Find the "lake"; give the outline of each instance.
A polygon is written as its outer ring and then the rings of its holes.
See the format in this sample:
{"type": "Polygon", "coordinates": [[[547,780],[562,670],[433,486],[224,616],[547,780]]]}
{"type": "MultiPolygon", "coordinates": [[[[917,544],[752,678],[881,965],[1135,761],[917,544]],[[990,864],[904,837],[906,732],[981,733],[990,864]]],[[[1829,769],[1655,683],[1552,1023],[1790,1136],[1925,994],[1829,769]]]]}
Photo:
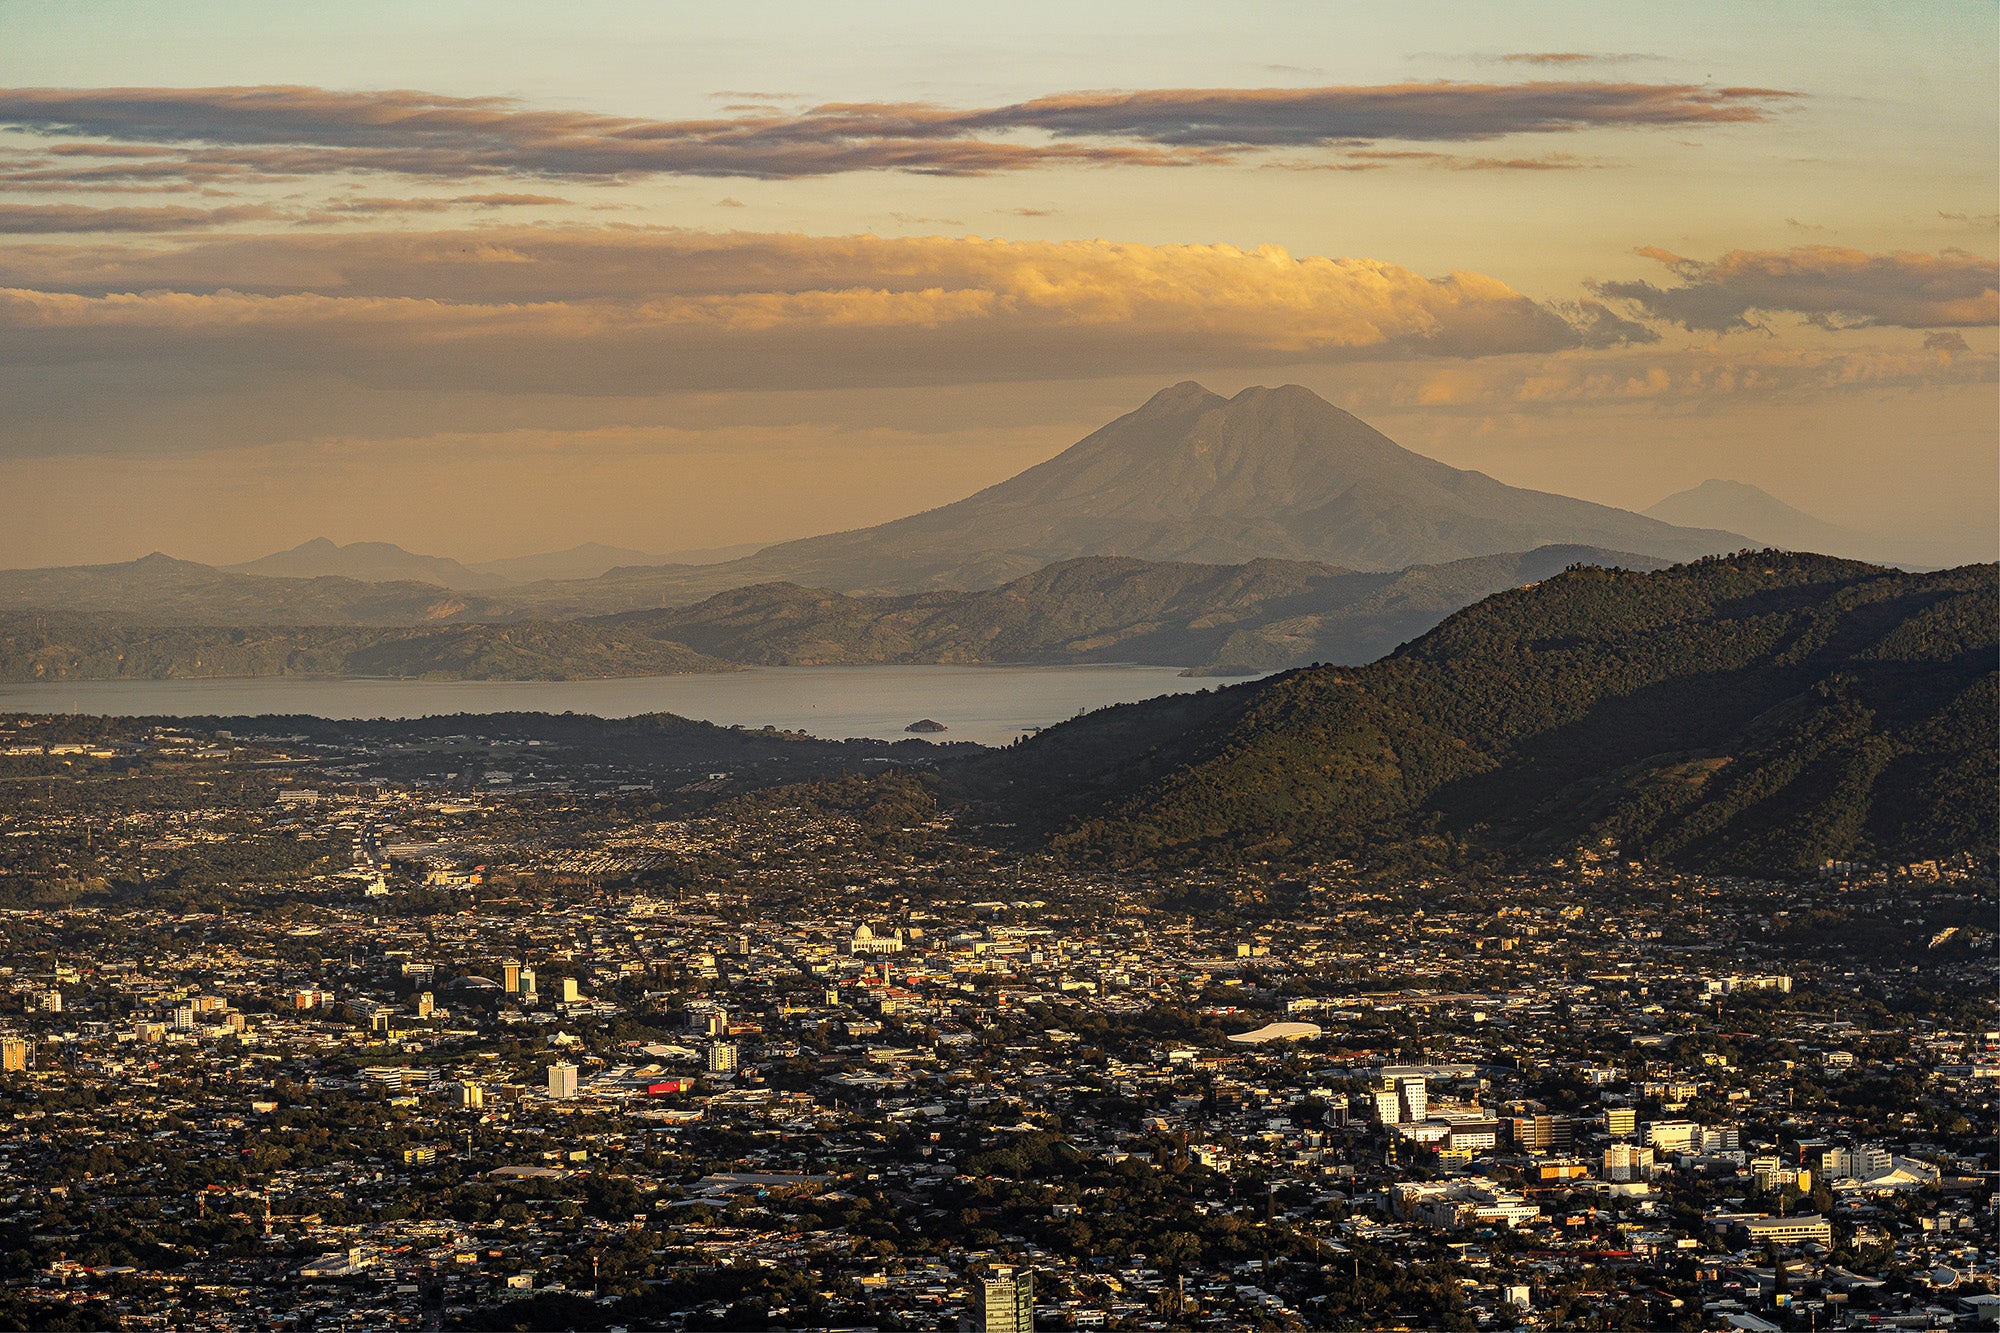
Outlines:
{"type": "Polygon", "coordinates": [[[1029,731],[1108,705],[1209,688],[1228,682],[1179,676],[1177,668],[1122,665],[1050,666],[922,666],[753,668],[731,673],[551,682],[428,681],[289,677],[152,681],[95,681],[0,684],[0,712],[77,713],[124,716],[239,716],[298,714],[335,718],[393,718],[516,711],[584,713],[610,718],[662,711],[721,724],[792,729],[828,739],[903,737],[910,722],[930,717],[949,729],[930,738],[1002,745],[1029,731]]]}

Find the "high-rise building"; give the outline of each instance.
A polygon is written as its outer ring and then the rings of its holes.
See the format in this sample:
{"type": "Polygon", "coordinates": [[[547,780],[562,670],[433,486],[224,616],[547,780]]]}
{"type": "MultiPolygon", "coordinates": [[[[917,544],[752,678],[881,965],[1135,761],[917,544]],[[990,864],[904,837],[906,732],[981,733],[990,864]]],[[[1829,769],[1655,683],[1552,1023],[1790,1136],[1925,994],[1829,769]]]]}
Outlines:
{"type": "Polygon", "coordinates": [[[1614,1108],[1606,1109],[1605,1116],[1607,1133],[1613,1136],[1628,1136],[1636,1133],[1636,1111],[1631,1108],[1614,1108]]]}
{"type": "Polygon", "coordinates": [[[567,1062],[559,1062],[548,1069],[548,1094],[550,1098],[562,1100],[573,1099],[577,1096],[577,1066],[567,1062]]]}
{"type": "Polygon", "coordinates": [[[1404,1120],[1414,1122],[1425,1120],[1427,1113],[1427,1085],[1422,1077],[1400,1079],[1397,1086],[1401,1102],[1400,1108],[1404,1120]]]}
{"type": "Polygon", "coordinates": [[[1376,1119],[1384,1124],[1391,1125],[1400,1123],[1401,1119],[1400,1098],[1393,1088],[1378,1089],[1373,1095],[1374,1108],[1376,1119]]]}
{"type": "Polygon", "coordinates": [[[0,1072],[25,1072],[28,1066],[29,1052],[29,1043],[24,1039],[16,1037],[8,1037],[0,1040],[0,1072]]]}
{"type": "Polygon", "coordinates": [[[506,959],[501,962],[502,982],[504,992],[511,995],[519,994],[522,988],[522,963],[517,959],[506,959]]]}
{"type": "Polygon", "coordinates": [[[1511,1118],[1504,1123],[1508,1125],[1513,1145],[1521,1151],[1567,1153],[1573,1147],[1575,1133],[1574,1124],[1567,1116],[1536,1115],[1511,1118]]]}
{"type": "Polygon", "coordinates": [[[561,981],[561,1001],[566,1004],[576,1003],[582,998],[578,982],[575,977],[564,977],[561,981]]]}
{"type": "Polygon", "coordinates": [[[434,997],[431,991],[425,991],[418,994],[415,1003],[415,1012],[417,1017],[421,1019],[427,1019],[432,1016],[434,1009],[434,997]]]}
{"type": "Polygon", "coordinates": [[[533,1003],[536,998],[537,987],[535,973],[530,969],[523,969],[520,974],[519,997],[525,1003],[533,1003]]]}
{"type": "Polygon", "coordinates": [[[706,1055],[706,1067],[709,1073],[726,1073],[735,1071],[738,1067],[738,1049],[736,1043],[724,1041],[715,1041],[708,1045],[706,1055]]]}
{"type": "Polygon", "coordinates": [[[985,1333],[1034,1333],[1033,1278],[1032,1271],[999,1265],[983,1282],[980,1293],[978,1327],[985,1333]]]}
{"type": "Polygon", "coordinates": [[[1607,1181],[1624,1182],[1644,1180],[1650,1175],[1654,1164],[1655,1152],[1651,1147],[1623,1144],[1611,1144],[1605,1151],[1603,1161],[1603,1176],[1607,1181]]]}
{"type": "Polygon", "coordinates": [[[458,1099],[460,1107],[464,1109],[483,1109],[484,1097],[482,1085],[471,1082],[459,1082],[458,1087],[458,1099]]]}
{"type": "Polygon", "coordinates": [[[726,1010],[714,1009],[708,1011],[703,1019],[706,1034],[713,1038],[723,1038],[729,1034],[729,1018],[726,1010]]]}

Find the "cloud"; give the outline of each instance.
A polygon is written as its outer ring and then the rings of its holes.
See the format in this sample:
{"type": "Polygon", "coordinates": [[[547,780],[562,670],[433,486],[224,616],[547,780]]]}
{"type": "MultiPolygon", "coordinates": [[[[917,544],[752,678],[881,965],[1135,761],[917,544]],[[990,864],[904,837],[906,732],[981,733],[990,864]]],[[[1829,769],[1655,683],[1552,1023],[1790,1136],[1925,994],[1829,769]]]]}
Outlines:
{"type": "Polygon", "coordinates": [[[1598,302],[1584,300],[1572,303],[1559,303],[1556,307],[1579,333],[1584,346],[1594,348],[1659,343],[1662,335],[1645,324],[1624,318],[1598,302]]]}
{"type": "Polygon", "coordinates": [[[1752,402],[1825,402],[1830,396],[1854,393],[1907,393],[1960,385],[1993,383],[2000,378],[2000,359],[1990,355],[1953,355],[1949,350],[1874,346],[1844,352],[1765,345],[1752,350],[1694,347],[1671,350],[1570,351],[1540,357],[1512,356],[1479,361],[1415,363],[1357,387],[1351,398],[1366,411],[1414,411],[1483,416],[1494,414],[1547,415],[1642,406],[1657,411],[1709,413],[1752,402]]]}
{"type": "Polygon", "coordinates": [[[1471,357],[1577,346],[1582,337],[1564,318],[1481,273],[1424,277],[1394,264],[1225,246],[686,233],[628,229],[494,229],[441,233],[326,234],[247,238],[166,250],[108,246],[0,253],[0,365],[68,365],[127,362],[230,374],[291,371],[381,386],[587,395],[965,383],[1181,372],[1187,367],[1282,365],[1407,356],[1471,357]]]}
{"type": "Polygon", "coordinates": [[[1507,53],[1495,57],[1499,62],[1543,66],[1568,67],[1587,64],[1621,64],[1656,60],[1660,57],[1636,53],[1600,54],[1564,51],[1560,52],[1541,52],[1507,53]]]}
{"type": "Polygon", "coordinates": [[[182,207],[126,207],[96,208],[77,205],[0,204],[0,234],[111,233],[179,232],[248,221],[267,220],[277,216],[277,210],[267,205],[243,205],[209,209],[182,207]]]}
{"type": "Polygon", "coordinates": [[[1607,82],[1540,81],[1518,84],[1419,83],[1291,89],[1157,90],[1061,94],[993,108],[957,109],[924,103],[828,104],[796,112],[751,102],[729,117],[669,121],[528,108],[512,98],[450,97],[417,91],[345,92],[301,86],[0,90],[0,125],[45,135],[87,135],[142,149],[174,146],[175,157],[124,154],[121,160],[0,172],[18,185],[75,179],[278,177],[369,170],[439,179],[514,173],[564,178],[616,178],[660,174],[794,178],[873,169],[974,176],[1050,165],[1189,165],[1262,149],[1351,146],[1383,140],[1462,142],[1598,128],[1739,124],[1766,120],[1799,95],[1777,89],[1607,82]]]}
{"type": "Polygon", "coordinates": [[[571,202],[561,196],[511,193],[488,193],[441,197],[391,197],[353,196],[331,200],[319,206],[318,214],[367,216],[402,213],[441,213],[460,207],[487,208],[562,205],[571,202]]]}
{"type": "Polygon", "coordinates": [[[1732,251],[1713,261],[1692,260],[1653,247],[1637,252],[1668,267],[1681,284],[1665,288],[1646,281],[1589,283],[1596,295],[1625,302],[1649,318],[1671,321],[1693,331],[1721,332],[1759,327],[1757,313],[1792,313],[1826,328],[1889,326],[1915,328],[1986,326],[2000,320],[2000,272],[1993,261],[1955,249],[1933,254],[1903,252],[1880,254],[1829,246],[1807,246],[1784,251],[1732,251]]]}
{"type": "Polygon", "coordinates": [[[1366,171],[1382,169],[1392,165],[1408,163],[1453,170],[1519,170],[1532,171],[1597,169],[1612,164],[1600,159],[1588,159],[1565,153],[1554,153],[1532,158],[1501,158],[1463,155],[1430,150],[1381,150],[1355,149],[1334,160],[1281,159],[1263,163],[1263,167],[1299,171],[1366,171]]]}

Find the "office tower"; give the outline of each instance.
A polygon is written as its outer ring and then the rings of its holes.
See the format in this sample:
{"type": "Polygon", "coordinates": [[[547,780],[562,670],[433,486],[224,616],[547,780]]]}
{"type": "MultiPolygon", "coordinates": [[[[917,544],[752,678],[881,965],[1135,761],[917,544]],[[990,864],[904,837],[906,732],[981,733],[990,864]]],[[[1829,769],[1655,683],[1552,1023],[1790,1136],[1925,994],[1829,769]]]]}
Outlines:
{"type": "Polygon", "coordinates": [[[706,1035],[715,1038],[723,1038],[729,1034],[729,1020],[726,1010],[716,1009],[708,1012],[705,1016],[704,1023],[706,1035]]]}
{"type": "Polygon", "coordinates": [[[428,991],[424,991],[417,996],[415,1004],[416,1016],[421,1019],[427,1019],[432,1016],[434,1009],[434,995],[428,991]]]}
{"type": "Polygon", "coordinates": [[[1393,1088],[1377,1089],[1372,1095],[1376,1119],[1386,1125],[1400,1124],[1401,1118],[1400,1098],[1393,1088]]]}
{"type": "Polygon", "coordinates": [[[483,1109],[484,1101],[483,1088],[478,1084],[470,1082],[461,1082],[458,1086],[458,1099],[460,1107],[464,1109],[483,1109]]]}
{"type": "Polygon", "coordinates": [[[1404,1120],[1414,1122],[1425,1120],[1427,1112],[1427,1086],[1423,1078],[1406,1078],[1399,1081],[1398,1090],[1401,1100],[1401,1111],[1404,1120]]]}
{"type": "Polygon", "coordinates": [[[520,975],[520,984],[519,997],[523,1003],[533,1003],[536,998],[536,978],[533,970],[524,968],[520,975]]]}
{"type": "Polygon", "coordinates": [[[572,977],[564,977],[561,981],[561,1001],[566,1004],[578,1002],[582,997],[577,980],[572,977]]]}
{"type": "Polygon", "coordinates": [[[999,1265],[990,1276],[983,1281],[980,1293],[978,1327],[985,1333],[1033,1333],[1034,1325],[1032,1271],[999,1265]]]}
{"type": "Polygon", "coordinates": [[[724,1041],[717,1041],[709,1044],[706,1056],[706,1067],[709,1073],[726,1073],[735,1071],[738,1067],[738,1049],[736,1043],[724,1041]]]}
{"type": "Polygon", "coordinates": [[[1605,1112],[1607,1133],[1613,1136],[1629,1136],[1636,1132],[1636,1111],[1631,1108],[1610,1108],[1605,1112]]]}
{"type": "Polygon", "coordinates": [[[28,1069],[29,1044],[24,1038],[8,1037],[0,1040],[0,1072],[24,1072],[28,1069]]]}
{"type": "Polygon", "coordinates": [[[574,1099],[577,1095],[577,1066],[567,1062],[560,1062],[550,1067],[548,1073],[548,1095],[553,1099],[574,1099]]]}
{"type": "Polygon", "coordinates": [[[508,994],[519,994],[522,988],[523,971],[521,962],[516,959],[502,960],[501,966],[503,990],[508,994]]]}

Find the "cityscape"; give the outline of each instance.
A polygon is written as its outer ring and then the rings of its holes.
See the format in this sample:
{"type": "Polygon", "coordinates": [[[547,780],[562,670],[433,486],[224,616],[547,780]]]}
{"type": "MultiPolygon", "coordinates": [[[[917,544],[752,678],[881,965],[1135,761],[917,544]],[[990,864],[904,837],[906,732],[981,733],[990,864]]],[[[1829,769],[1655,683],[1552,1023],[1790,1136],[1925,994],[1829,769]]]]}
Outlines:
{"type": "Polygon", "coordinates": [[[1308,1333],[2000,1333],[2000,35],[1993,0],[1015,0],[1006,4],[661,0],[0,1],[0,1333],[1308,1333]]]}
{"type": "Polygon", "coordinates": [[[1993,1118],[2000,1082],[1989,873],[1970,860],[1874,868],[1834,864],[1809,888],[1651,871],[1599,846],[1493,881],[1361,885],[1333,866],[1291,881],[1230,874],[1094,875],[994,849],[941,813],[760,801],[674,814],[677,787],[727,788],[731,775],[611,773],[562,751],[425,778],[388,778],[398,745],[318,742],[275,730],[16,718],[0,749],[13,799],[4,823],[6,1168],[4,1317],[27,1327],[1032,1328],[1560,1327],[1973,1326],[1994,1316],[1993,1118]],[[230,856],[228,899],[110,908],[89,901],[92,879],[182,880],[230,856]]]}

